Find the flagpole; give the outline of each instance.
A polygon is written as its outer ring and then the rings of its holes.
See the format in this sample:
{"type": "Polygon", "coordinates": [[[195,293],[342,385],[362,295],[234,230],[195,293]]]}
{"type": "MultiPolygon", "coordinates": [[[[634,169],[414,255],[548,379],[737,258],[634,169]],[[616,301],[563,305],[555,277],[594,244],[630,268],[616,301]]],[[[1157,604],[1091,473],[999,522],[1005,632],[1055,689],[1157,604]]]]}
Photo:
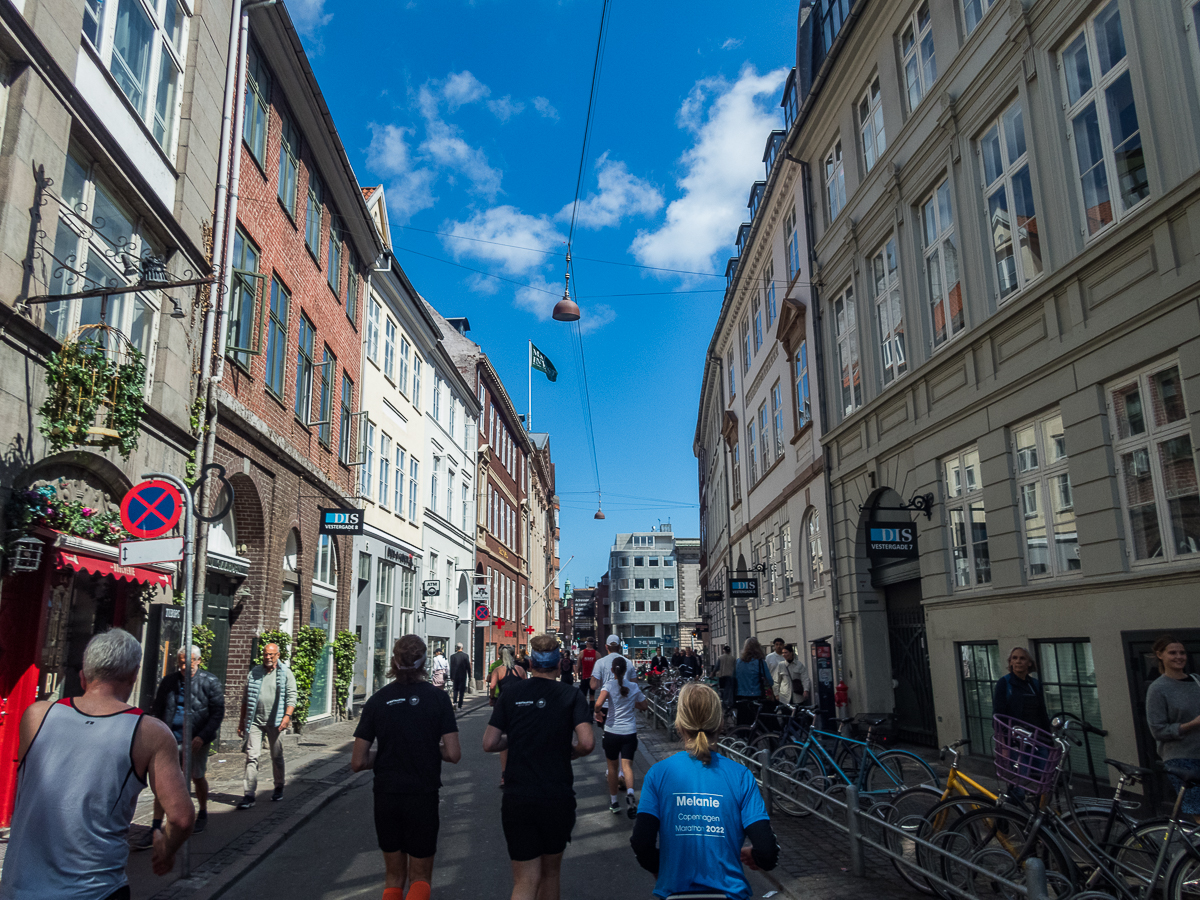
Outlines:
{"type": "Polygon", "coordinates": [[[528,354],[528,412],[526,422],[527,432],[531,434],[533,429],[531,427],[532,413],[532,343],[529,339],[527,342],[529,347],[528,354]]]}

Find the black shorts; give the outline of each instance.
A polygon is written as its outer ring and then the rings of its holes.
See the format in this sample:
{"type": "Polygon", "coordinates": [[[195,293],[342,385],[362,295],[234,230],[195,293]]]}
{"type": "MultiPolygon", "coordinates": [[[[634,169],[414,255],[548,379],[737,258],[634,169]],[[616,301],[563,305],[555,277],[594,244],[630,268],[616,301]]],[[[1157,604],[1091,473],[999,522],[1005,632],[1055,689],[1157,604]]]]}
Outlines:
{"type": "Polygon", "coordinates": [[[436,854],[439,823],[438,791],[421,793],[375,793],[374,798],[374,817],[379,849],[385,853],[402,852],[419,859],[432,857],[436,854]]]}
{"type": "Polygon", "coordinates": [[[502,800],[501,820],[510,859],[519,862],[534,860],[544,855],[562,854],[570,840],[576,817],[576,800],[572,797],[545,799],[526,799],[505,794],[502,800]]]}
{"type": "Polygon", "coordinates": [[[635,755],[638,744],[637,734],[612,734],[605,732],[602,738],[602,746],[606,759],[611,760],[623,759],[632,760],[635,755]]]}

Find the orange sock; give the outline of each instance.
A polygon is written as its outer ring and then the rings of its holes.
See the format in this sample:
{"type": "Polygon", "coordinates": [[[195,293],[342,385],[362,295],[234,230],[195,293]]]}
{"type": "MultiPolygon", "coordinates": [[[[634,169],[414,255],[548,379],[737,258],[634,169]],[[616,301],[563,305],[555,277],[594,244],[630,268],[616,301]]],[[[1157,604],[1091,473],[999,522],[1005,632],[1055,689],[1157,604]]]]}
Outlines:
{"type": "Polygon", "coordinates": [[[404,893],[403,888],[393,887],[395,888],[384,888],[382,900],[404,900],[404,893]]]}
{"type": "Polygon", "coordinates": [[[421,881],[416,881],[411,884],[405,900],[430,900],[431,890],[431,886],[429,882],[421,881]]]}

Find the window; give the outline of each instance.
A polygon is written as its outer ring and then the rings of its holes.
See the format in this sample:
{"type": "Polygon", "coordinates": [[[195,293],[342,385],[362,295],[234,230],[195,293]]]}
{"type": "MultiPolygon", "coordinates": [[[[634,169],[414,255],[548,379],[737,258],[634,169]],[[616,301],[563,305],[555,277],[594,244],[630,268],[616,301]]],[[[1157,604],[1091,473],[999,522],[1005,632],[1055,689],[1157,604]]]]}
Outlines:
{"type": "Polygon", "coordinates": [[[748,374],[752,362],[751,335],[748,317],[741,324],[741,331],[743,350],[743,368],[744,374],[748,374]]]}
{"type": "Polygon", "coordinates": [[[1178,366],[1173,364],[1137,375],[1133,380],[1122,383],[1110,391],[1109,406],[1122,498],[1127,519],[1129,548],[1135,560],[1170,561],[1200,550],[1200,503],[1190,429],[1178,366]]]}
{"type": "Polygon", "coordinates": [[[356,318],[359,283],[359,267],[353,254],[348,254],[347,275],[348,284],[347,288],[346,307],[347,316],[353,323],[356,318]]]}
{"type": "MultiPolygon", "coordinates": [[[[970,34],[979,23],[986,13],[997,0],[963,0],[964,10],[964,16],[968,34],[970,34]]],[[[990,741],[988,745],[990,748],[990,741]]]]}
{"type": "Polygon", "coordinates": [[[342,380],[341,401],[339,425],[339,460],[344,464],[349,464],[352,458],[352,435],[351,431],[353,384],[348,373],[344,372],[342,380]]]}
{"type": "Polygon", "coordinates": [[[840,140],[836,140],[833,147],[826,156],[824,166],[827,203],[830,223],[834,221],[846,203],[846,192],[842,146],[840,140]]]}
{"type": "Polygon", "coordinates": [[[874,284],[876,307],[879,321],[883,380],[885,386],[907,371],[903,309],[899,283],[896,239],[894,235],[872,259],[872,273],[874,284]]]}
{"type": "Polygon", "coordinates": [[[435,421],[440,422],[441,396],[441,377],[435,373],[433,382],[432,401],[432,415],[435,421]]]}
{"type": "Polygon", "coordinates": [[[1042,273],[1042,257],[1024,133],[1022,108],[1018,100],[1007,108],[981,139],[980,148],[983,164],[984,188],[988,209],[988,226],[991,231],[999,294],[1001,300],[1022,287],[1042,273]],[[1014,250],[1014,228],[1017,247],[1014,250]]]}
{"type": "Polygon", "coordinates": [[[782,391],[780,382],[776,382],[772,388],[771,395],[772,417],[775,457],[782,457],[784,449],[783,436],[784,432],[782,391]]]}
{"type": "Polygon", "coordinates": [[[318,417],[315,423],[318,427],[318,440],[328,449],[331,445],[331,425],[333,401],[333,393],[336,376],[336,357],[327,345],[325,346],[322,359],[318,410],[318,417]]]}
{"type": "Polygon", "coordinates": [[[673,612],[675,609],[675,601],[671,600],[664,601],[664,608],[666,612],[673,612]]]}
{"type": "Polygon", "coordinates": [[[1074,141],[1077,172],[1081,182],[1087,234],[1092,236],[1150,195],[1146,167],[1119,9],[1116,0],[1112,0],[1091,19],[1062,53],[1061,63],[1065,81],[1069,135],[1074,141]],[[1115,185],[1120,198],[1114,202],[1110,185],[1115,185]]]}
{"type": "Polygon", "coordinates": [[[334,540],[330,535],[324,534],[318,536],[318,543],[314,557],[314,564],[313,581],[334,587],[337,585],[337,571],[336,548],[334,540]]]}
{"type": "Polygon", "coordinates": [[[619,557],[619,566],[624,567],[629,567],[629,557],[619,557]]]}
{"type": "MultiPolygon", "coordinates": [[[[636,547],[654,547],[654,535],[635,535],[633,538],[633,545],[636,547]]],[[[642,564],[635,561],[635,565],[640,565],[642,564]]]]}
{"type": "Polygon", "coordinates": [[[936,79],[936,65],[928,0],[923,0],[905,24],[901,34],[901,47],[910,111],[916,110],[923,97],[936,79]]]}
{"type": "Polygon", "coordinates": [[[1022,514],[1027,574],[1032,578],[1080,572],[1081,567],[1066,449],[1061,415],[1057,412],[1011,429],[1018,490],[1022,514]]]}
{"type": "MultiPolygon", "coordinates": [[[[1037,675],[1042,684],[1047,708],[1055,714],[1060,710],[1073,714],[1098,728],[1103,727],[1096,680],[1095,666],[1089,641],[1085,640],[1036,641],[1038,664],[1037,675]]],[[[1084,733],[1082,747],[1068,746],[1073,772],[1102,771],[1106,754],[1104,737],[1084,733]]]]}
{"type": "Polygon", "coordinates": [[[294,410],[296,417],[307,426],[311,418],[314,361],[313,357],[314,329],[312,324],[305,315],[301,314],[299,321],[297,345],[296,370],[296,392],[294,410]]]}
{"type": "Polygon", "coordinates": [[[787,258],[787,272],[789,283],[800,274],[800,259],[799,238],[797,226],[797,215],[794,205],[784,220],[784,228],[785,250],[787,258]]]}
{"type": "Polygon", "coordinates": [[[419,411],[421,402],[421,383],[422,361],[414,352],[413,357],[413,376],[411,400],[415,410],[419,411]]]}
{"type": "Polygon", "coordinates": [[[371,499],[373,491],[373,476],[375,460],[375,425],[368,418],[364,417],[363,424],[363,439],[362,443],[364,448],[363,463],[360,469],[360,495],[366,499],[371,499]]]}
{"type": "Polygon", "coordinates": [[[247,87],[245,101],[243,138],[251,152],[261,166],[265,165],[265,157],[272,84],[272,77],[256,45],[251,41],[247,51],[247,87]]]}
{"type": "MultiPolygon", "coordinates": [[[[258,280],[255,275],[258,271],[260,251],[239,227],[235,232],[233,248],[233,263],[232,296],[230,304],[230,318],[227,342],[227,354],[237,365],[248,371],[250,367],[250,356],[258,351],[255,323],[257,310],[258,280]]],[[[93,263],[89,254],[89,267],[93,263]]]]}
{"type": "Polygon", "coordinates": [[[447,475],[446,506],[444,514],[447,521],[452,521],[453,517],[453,507],[455,496],[455,472],[448,470],[447,475]]]}
{"type": "Polygon", "coordinates": [[[779,544],[781,565],[785,588],[785,592],[790,591],[790,585],[794,577],[794,573],[791,554],[792,545],[790,524],[781,527],[779,544]]]}
{"type": "Polygon", "coordinates": [[[811,404],[806,341],[801,341],[795,356],[794,364],[798,419],[798,427],[803,430],[811,421],[811,404]]]}
{"type": "Polygon", "coordinates": [[[777,317],[777,310],[776,293],[774,279],[774,275],[773,260],[770,260],[764,270],[764,290],[767,321],[767,327],[769,328],[777,317]]]}
{"type": "Polygon", "coordinates": [[[410,345],[406,338],[402,336],[400,340],[400,346],[398,376],[397,383],[400,391],[407,395],[408,391],[408,377],[409,367],[410,345]]]}
{"type": "Polygon", "coordinates": [[[89,0],[84,6],[83,33],[92,43],[135,112],[150,130],[156,142],[172,157],[178,112],[180,84],[187,44],[188,14],[177,0],[121,0],[106,4],[97,0],[89,0]]]}
{"type": "Polygon", "coordinates": [[[327,264],[327,277],[328,283],[336,296],[340,297],[340,282],[342,251],[342,241],[339,229],[332,214],[329,232],[329,240],[327,264]]]}
{"type": "Polygon", "coordinates": [[[758,476],[758,449],[755,429],[756,425],[753,419],[747,424],[747,440],[749,451],[749,485],[753,486],[757,482],[758,476]]]}
{"type": "Polygon", "coordinates": [[[762,469],[764,476],[773,461],[772,446],[769,437],[768,422],[769,414],[765,400],[758,410],[758,423],[759,445],[762,469]]]}
{"type": "Polygon", "coordinates": [[[455,432],[456,420],[456,410],[457,402],[453,395],[450,395],[448,403],[448,417],[447,432],[453,441],[455,432]]]}
{"type": "Polygon", "coordinates": [[[305,241],[308,248],[317,259],[319,265],[323,202],[323,191],[320,179],[316,171],[310,168],[307,200],[305,230],[305,241]]]}
{"type": "Polygon", "coordinates": [[[735,505],[741,501],[741,494],[740,463],[740,447],[739,443],[735,442],[732,449],[733,469],[732,479],[733,483],[733,504],[735,505]]]}
{"type": "Polygon", "coordinates": [[[729,382],[729,398],[731,402],[737,396],[736,379],[736,374],[734,362],[734,355],[733,350],[729,350],[727,357],[727,366],[729,382]]]}
{"type": "MultiPolygon", "coordinates": [[[[629,590],[629,578],[623,578],[619,580],[619,589],[624,590],[629,590]]],[[[623,606],[623,611],[628,611],[628,603],[627,600],[623,606]]]]}
{"type": "Polygon", "coordinates": [[[396,327],[394,322],[388,317],[384,323],[384,344],[383,367],[384,374],[389,380],[393,380],[394,372],[396,327]]]}
{"type": "Polygon", "coordinates": [[[666,578],[663,580],[664,584],[664,588],[669,589],[675,589],[675,578],[666,578]]]}
{"type": "Polygon", "coordinates": [[[440,457],[434,456],[433,463],[433,469],[431,477],[430,499],[429,506],[431,511],[436,513],[438,509],[438,484],[441,461],[440,457]]]}
{"type": "Polygon", "coordinates": [[[417,505],[419,474],[419,466],[418,461],[414,458],[410,458],[409,498],[408,517],[410,521],[415,523],[417,515],[417,505]]]}
{"type": "Polygon", "coordinates": [[[649,589],[659,589],[661,579],[657,578],[649,578],[649,589]]]}
{"type": "Polygon", "coordinates": [[[281,141],[278,171],[278,197],[290,216],[294,219],[296,214],[296,201],[297,197],[300,139],[298,131],[289,117],[281,111],[281,141]]]}
{"type": "Polygon", "coordinates": [[[664,567],[675,567],[675,560],[673,556],[668,556],[663,559],[664,567]]]}
{"type": "Polygon", "coordinates": [[[808,515],[805,529],[807,548],[807,587],[810,593],[820,590],[822,586],[823,552],[819,512],[815,509],[811,509],[808,515]]]}
{"type": "Polygon", "coordinates": [[[381,432],[380,437],[379,460],[379,505],[386,509],[391,499],[390,471],[391,467],[391,437],[381,432]]]}
{"type": "Polygon", "coordinates": [[[955,588],[971,588],[990,583],[991,578],[986,519],[982,495],[979,454],[977,448],[971,448],[944,462],[947,503],[953,562],[955,588]]]}
{"type": "Polygon", "coordinates": [[[468,520],[469,500],[470,492],[469,485],[464,483],[461,487],[462,515],[461,528],[465,533],[468,529],[468,520]]]}
{"type": "MultiPolygon", "coordinates": [[[[625,613],[630,611],[630,601],[620,601],[619,607],[619,611],[625,613]]],[[[626,584],[621,584],[622,589],[626,588],[629,586],[626,584]]],[[[628,580],[624,579],[621,581],[625,582],[628,580]]]]}
{"type": "Polygon", "coordinates": [[[275,396],[281,396],[284,390],[287,326],[290,295],[277,278],[272,278],[267,339],[265,385],[275,396]]]}
{"type": "Polygon", "coordinates": [[[878,160],[886,151],[886,141],[879,80],[877,74],[872,80],[859,102],[858,117],[866,172],[870,172],[878,160]]]}
{"type": "Polygon", "coordinates": [[[862,405],[863,401],[855,305],[853,287],[848,287],[843,294],[834,301],[834,313],[841,384],[841,403],[844,416],[847,416],[862,405]]]}
{"type": "Polygon", "coordinates": [[[763,341],[763,324],[761,306],[759,299],[756,295],[754,299],[753,318],[754,353],[756,353],[761,349],[763,341]]]}
{"type": "Polygon", "coordinates": [[[398,516],[404,516],[404,488],[406,451],[397,444],[395,451],[395,482],[393,510],[398,516]]]}
{"type": "MultiPolygon", "coordinates": [[[[661,601],[653,600],[649,602],[650,611],[656,612],[660,611],[661,601]]],[[[652,588],[657,586],[654,582],[657,580],[652,580],[652,588]]]]}
{"type": "Polygon", "coordinates": [[[993,692],[997,681],[1006,673],[1001,664],[998,645],[994,642],[960,644],[959,649],[961,665],[960,680],[965,716],[965,737],[970,740],[972,751],[987,756],[992,756],[993,720],[993,692]]]}
{"type": "Polygon", "coordinates": [[[922,205],[921,214],[924,233],[924,258],[931,309],[934,349],[962,331],[965,325],[958,265],[958,256],[948,181],[943,181],[922,205]]]}
{"type": "Polygon", "coordinates": [[[378,363],[380,327],[382,310],[379,302],[372,297],[368,309],[366,341],[366,350],[368,358],[374,362],[378,363]]]}
{"type": "Polygon", "coordinates": [[[635,611],[642,612],[646,611],[646,601],[642,600],[636,600],[635,603],[635,611]]]}

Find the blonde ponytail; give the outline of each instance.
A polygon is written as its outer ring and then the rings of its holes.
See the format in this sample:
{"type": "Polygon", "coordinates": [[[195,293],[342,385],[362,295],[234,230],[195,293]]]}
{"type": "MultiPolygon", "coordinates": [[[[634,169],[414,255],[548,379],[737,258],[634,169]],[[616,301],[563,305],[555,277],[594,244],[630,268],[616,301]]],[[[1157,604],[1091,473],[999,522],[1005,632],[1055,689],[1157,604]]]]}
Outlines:
{"type": "Polygon", "coordinates": [[[712,760],[711,742],[720,729],[723,719],[723,712],[720,696],[710,687],[704,683],[693,682],[685,685],[679,694],[675,724],[678,731],[683,734],[685,747],[690,755],[707,766],[712,760]]]}
{"type": "Polygon", "coordinates": [[[696,734],[689,749],[689,754],[694,758],[699,760],[706,766],[710,764],[712,755],[709,744],[708,738],[705,732],[701,731],[696,734]]]}

